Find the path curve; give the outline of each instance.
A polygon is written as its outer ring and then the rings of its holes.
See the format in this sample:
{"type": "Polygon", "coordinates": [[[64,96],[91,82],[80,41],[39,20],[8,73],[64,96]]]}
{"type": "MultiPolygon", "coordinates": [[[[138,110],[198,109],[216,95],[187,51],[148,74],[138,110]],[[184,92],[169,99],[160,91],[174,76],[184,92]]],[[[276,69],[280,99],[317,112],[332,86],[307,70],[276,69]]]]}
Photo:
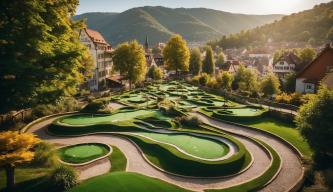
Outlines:
{"type": "Polygon", "coordinates": [[[278,176],[268,185],[261,190],[262,191],[272,192],[270,191],[278,192],[282,192],[287,191],[293,187],[303,176],[304,172],[301,160],[298,156],[287,144],[273,136],[254,130],[247,128],[218,121],[196,112],[190,114],[196,116],[206,123],[227,131],[256,138],[266,143],[272,147],[280,155],[282,162],[282,167],[280,172],[278,176]]]}
{"type": "Polygon", "coordinates": [[[270,160],[266,152],[261,149],[257,144],[251,140],[242,137],[234,136],[241,142],[242,142],[253,155],[254,159],[253,165],[245,172],[233,177],[220,179],[197,179],[180,177],[167,174],[158,170],[148,163],[146,161],[134,144],[127,139],[109,134],[98,134],[86,136],[74,137],[60,137],[48,135],[46,132],[46,126],[50,124],[54,120],[60,117],[55,117],[35,124],[27,131],[37,134],[40,138],[49,142],[65,145],[69,145],[76,144],[88,141],[91,142],[98,142],[117,146],[125,155],[128,161],[127,171],[140,173],[144,175],[161,179],[168,182],[190,190],[202,191],[205,189],[216,189],[229,187],[245,181],[253,179],[264,172],[270,164],[270,160]]]}

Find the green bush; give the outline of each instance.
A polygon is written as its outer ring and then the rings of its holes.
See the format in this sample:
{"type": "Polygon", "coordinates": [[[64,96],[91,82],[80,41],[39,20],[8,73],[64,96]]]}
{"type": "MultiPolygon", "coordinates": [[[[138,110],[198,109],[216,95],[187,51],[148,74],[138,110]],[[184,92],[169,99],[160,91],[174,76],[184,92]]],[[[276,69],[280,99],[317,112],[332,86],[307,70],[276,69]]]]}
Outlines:
{"type": "Polygon", "coordinates": [[[178,122],[183,126],[190,127],[197,127],[202,123],[198,117],[194,116],[180,116],[182,117],[177,117],[176,120],[178,122]]]}
{"type": "Polygon", "coordinates": [[[45,142],[40,142],[42,143],[37,144],[34,149],[35,154],[34,158],[31,163],[32,165],[37,166],[49,167],[53,167],[59,164],[58,157],[55,149],[53,145],[49,143],[45,142]]]}
{"type": "Polygon", "coordinates": [[[99,112],[104,109],[105,109],[105,106],[103,101],[92,101],[81,110],[83,112],[91,113],[95,113],[99,112]]]}
{"type": "Polygon", "coordinates": [[[207,84],[210,80],[210,76],[208,74],[204,73],[199,77],[199,81],[200,85],[204,86],[208,85],[207,84]]]}
{"type": "Polygon", "coordinates": [[[68,190],[73,187],[78,183],[78,176],[74,168],[62,165],[53,170],[51,174],[50,180],[52,184],[54,184],[57,189],[63,191],[68,190]]]}

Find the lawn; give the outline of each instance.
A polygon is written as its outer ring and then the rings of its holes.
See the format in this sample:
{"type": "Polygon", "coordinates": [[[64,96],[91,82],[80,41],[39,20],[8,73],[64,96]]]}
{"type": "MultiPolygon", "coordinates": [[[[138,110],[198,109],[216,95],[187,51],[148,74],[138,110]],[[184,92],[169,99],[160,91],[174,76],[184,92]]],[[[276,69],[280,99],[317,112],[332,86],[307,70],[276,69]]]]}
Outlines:
{"type": "MultiPolygon", "coordinates": [[[[50,174],[51,170],[50,168],[24,167],[19,167],[15,169],[15,181],[17,185],[16,191],[23,192],[32,192],[30,191],[39,192],[45,191],[52,192],[56,192],[56,190],[52,188],[50,188],[50,184],[48,181],[47,176],[50,174]]],[[[6,182],[6,177],[4,169],[0,169],[0,191],[1,191],[5,188],[6,182]]]]}
{"type": "Polygon", "coordinates": [[[122,112],[111,115],[91,115],[93,114],[87,115],[74,115],[59,119],[60,123],[62,123],[70,125],[87,125],[103,123],[109,123],[121,121],[128,121],[140,116],[153,115],[157,112],[153,110],[138,110],[136,111],[126,112],[122,112]]]}
{"type": "Polygon", "coordinates": [[[60,159],[65,162],[70,163],[76,164],[88,162],[98,158],[106,155],[110,151],[109,147],[103,144],[94,143],[91,143],[87,144],[81,144],[69,146],[61,148],[58,150],[60,159]]]}
{"type": "Polygon", "coordinates": [[[111,168],[110,172],[126,171],[127,162],[127,158],[126,157],[123,153],[119,148],[115,146],[111,146],[112,148],[112,152],[110,156],[109,155],[109,159],[111,163],[111,168]]]}
{"type": "Polygon", "coordinates": [[[220,141],[202,137],[188,135],[186,134],[167,134],[153,133],[143,132],[139,132],[135,134],[137,134],[162,142],[175,145],[187,153],[188,153],[196,157],[207,159],[217,159],[222,157],[228,153],[229,149],[227,145],[220,141]]]}
{"type": "Polygon", "coordinates": [[[309,145],[308,144],[301,135],[294,125],[282,122],[270,117],[263,117],[262,119],[250,122],[242,122],[242,125],[243,124],[261,129],[268,131],[277,135],[285,139],[292,144],[298,149],[299,149],[302,154],[307,158],[311,158],[312,152],[309,145]]]}
{"type": "Polygon", "coordinates": [[[139,192],[184,192],[188,190],[186,190],[161,180],[145,176],[140,174],[128,172],[116,172],[92,178],[75,187],[67,192],[134,192],[132,191],[139,192]]]}

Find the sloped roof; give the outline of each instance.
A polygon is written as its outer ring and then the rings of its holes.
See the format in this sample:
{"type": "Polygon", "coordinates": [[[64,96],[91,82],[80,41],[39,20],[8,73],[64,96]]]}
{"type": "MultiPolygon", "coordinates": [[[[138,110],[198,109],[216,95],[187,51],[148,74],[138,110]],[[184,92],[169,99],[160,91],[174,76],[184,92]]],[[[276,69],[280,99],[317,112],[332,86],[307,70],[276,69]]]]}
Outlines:
{"type": "Polygon", "coordinates": [[[274,62],[274,65],[279,62],[281,61],[285,61],[289,64],[293,64],[297,65],[300,64],[300,59],[292,52],[288,52],[284,54],[274,62]]]}
{"type": "Polygon", "coordinates": [[[108,44],[105,40],[103,36],[97,31],[90,29],[85,29],[86,32],[91,39],[94,43],[100,43],[105,44],[109,45],[108,44]]]}

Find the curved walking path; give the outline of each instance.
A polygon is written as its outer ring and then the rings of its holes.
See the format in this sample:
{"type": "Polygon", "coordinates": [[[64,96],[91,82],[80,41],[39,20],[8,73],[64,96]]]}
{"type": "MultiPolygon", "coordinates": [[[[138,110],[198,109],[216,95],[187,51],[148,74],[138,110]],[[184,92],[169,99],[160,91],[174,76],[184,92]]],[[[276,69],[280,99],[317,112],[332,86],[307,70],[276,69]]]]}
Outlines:
{"type": "MultiPolygon", "coordinates": [[[[127,171],[131,172],[135,172],[152,177],[158,178],[168,182],[190,190],[201,191],[205,189],[216,189],[225,188],[236,185],[255,178],[262,174],[266,170],[270,163],[270,159],[266,152],[259,147],[258,144],[247,138],[235,135],[232,135],[245,145],[248,150],[254,157],[254,163],[248,170],[238,175],[232,177],[219,179],[201,179],[185,178],[171,175],[160,171],[155,168],[146,161],[140,152],[133,143],[126,139],[110,134],[96,134],[87,136],[73,137],[60,137],[48,135],[45,127],[58,117],[54,117],[35,124],[27,131],[37,134],[40,138],[52,143],[57,143],[65,145],[70,145],[88,141],[91,142],[99,142],[116,146],[124,153],[128,160],[127,171]]],[[[196,113],[195,114],[205,121],[217,127],[233,132],[255,137],[264,141],[273,147],[281,156],[283,163],[282,171],[274,181],[263,189],[261,191],[285,191],[291,187],[302,174],[302,167],[300,162],[287,146],[275,138],[272,138],[260,132],[246,130],[241,127],[231,125],[213,120],[196,113]]]]}
{"type": "Polygon", "coordinates": [[[206,123],[222,129],[222,130],[226,130],[231,132],[256,138],[266,143],[279,153],[282,161],[282,168],[278,176],[268,185],[260,191],[267,191],[282,192],[287,191],[295,185],[303,176],[303,168],[302,163],[297,154],[286,144],[282,141],[274,137],[267,134],[262,133],[258,131],[226,123],[212,119],[204,115],[197,113],[190,113],[196,116],[206,123]]]}

